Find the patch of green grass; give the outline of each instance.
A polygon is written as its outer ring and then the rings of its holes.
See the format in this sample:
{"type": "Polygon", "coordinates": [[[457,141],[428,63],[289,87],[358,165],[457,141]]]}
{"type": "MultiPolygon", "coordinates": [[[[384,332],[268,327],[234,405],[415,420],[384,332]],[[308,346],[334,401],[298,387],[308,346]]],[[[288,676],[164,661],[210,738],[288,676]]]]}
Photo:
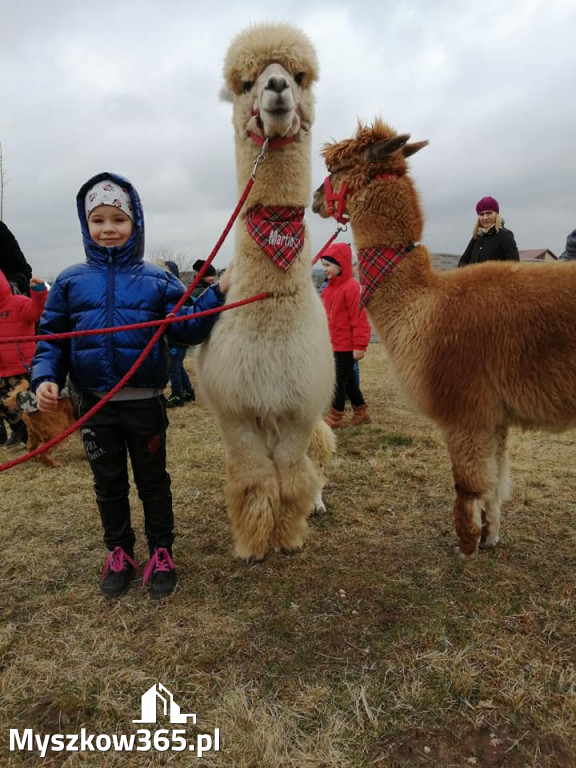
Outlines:
{"type": "Polygon", "coordinates": [[[414,438],[405,434],[392,432],[380,436],[380,447],[385,449],[389,447],[393,448],[410,447],[414,446],[416,442],[414,438]]]}

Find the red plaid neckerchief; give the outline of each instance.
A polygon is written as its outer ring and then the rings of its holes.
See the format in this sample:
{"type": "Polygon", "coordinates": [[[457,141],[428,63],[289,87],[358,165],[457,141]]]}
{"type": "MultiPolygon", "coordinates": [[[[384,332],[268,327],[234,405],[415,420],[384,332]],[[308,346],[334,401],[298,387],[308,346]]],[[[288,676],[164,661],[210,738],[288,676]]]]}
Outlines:
{"type": "Polygon", "coordinates": [[[360,308],[364,308],[375,290],[382,281],[386,274],[390,272],[401,260],[405,255],[415,247],[413,243],[406,247],[402,247],[397,250],[391,248],[377,247],[360,249],[358,253],[359,261],[359,274],[361,289],[360,304],[360,308]]]}
{"type": "Polygon", "coordinates": [[[286,271],[298,256],[304,244],[304,207],[272,206],[255,205],[246,212],[246,224],[249,234],[277,266],[286,271]]]}

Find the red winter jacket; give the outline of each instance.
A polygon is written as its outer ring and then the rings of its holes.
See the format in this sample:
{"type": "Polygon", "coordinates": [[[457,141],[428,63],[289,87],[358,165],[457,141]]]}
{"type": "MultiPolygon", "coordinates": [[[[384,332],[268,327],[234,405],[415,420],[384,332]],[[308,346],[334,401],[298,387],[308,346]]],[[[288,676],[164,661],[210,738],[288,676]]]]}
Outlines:
{"type": "Polygon", "coordinates": [[[360,286],[357,280],[353,277],[352,266],[352,252],[349,244],[332,244],[323,255],[336,261],[342,270],[341,274],[329,280],[321,295],[322,300],[327,315],[333,351],[340,352],[358,350],[364,351],[368,346],[371,335],[371,329],[364,309],[359,309],[360,286]]]}
{"type": "MultiPolygon", "coordinates": [[[[13,295],[4,273],[0,270],[0,339],[26,335],[33,336],[35,332],[35,323],[39,320],[43,310],[48,290],[31,290],[31,299],[23,295],[13,295]]],[[[27,373],[35,350],[36,342],[19,342],[17,343],[0,344],[0,377],[18,376],[27,373]]]]}

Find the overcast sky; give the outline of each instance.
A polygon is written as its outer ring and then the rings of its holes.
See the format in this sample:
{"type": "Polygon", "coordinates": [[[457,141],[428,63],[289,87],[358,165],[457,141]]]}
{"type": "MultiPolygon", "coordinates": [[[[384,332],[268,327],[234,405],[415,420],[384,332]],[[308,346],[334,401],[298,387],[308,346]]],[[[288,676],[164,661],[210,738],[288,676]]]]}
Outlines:
{"type": "MultiPolygon", "coordinates": [[[[75,206],[76,190],[91,176],[106,169],[127,176],[140,192],[145,212],[148,256],[185,252],[191,260],[208,256],[236,204],[231,105],[219,101],[224,54],[231,39],[251,22],[284,21],[300,26],[317,46],[321,77],[316,86],[316,121],[313,127],[313,185],[319,185],[325,174],[319,151],[325,141],[350,137],[359,118],[369,123],[377,114],[414,140],[428,139],[431,144],[411,159],[411,169],[422,199],[426,220],[424,241],[432,251],[462,253],[470,237],[478,198],[494,195],[520,249],[548,247],[559,255],[576,224],[576,0],[293,0],[288,4],[224,0],[117,0],[105,4],[72,0],[0,0],[0,138],[4,159],[3,219],[16,236],[36,273],[48,278],[84,257],[75,206]]],[[[336,227],[308,212],[313,252],[318,251],[336,227]]],[[[234,251],[232,235],[214,263],[224,267],[234,251]]]]}

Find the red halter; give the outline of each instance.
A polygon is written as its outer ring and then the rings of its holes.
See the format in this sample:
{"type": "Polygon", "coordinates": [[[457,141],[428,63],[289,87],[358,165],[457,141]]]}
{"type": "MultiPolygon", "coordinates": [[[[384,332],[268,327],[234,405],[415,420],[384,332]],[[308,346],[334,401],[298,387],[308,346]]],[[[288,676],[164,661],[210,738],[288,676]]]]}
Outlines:
{"type": "MultiPolygon", "coordinates": [[[[333,191],[331,184],[331,174],[329,174],[324,181],[324,188],[326,204],[326,208],[328,215],[333,217],[337,221],[342,224],[347,224],[350,219],[348,214],[344,213],[345,205],[345,199],[348,186],[346,182],[343,183],[338,194],[333,191]]],[[[373,180],[383,180],[391,178],[397,178],[397,174],[377,174],[373,180]]]]}
{"type": "Polygon", "coordinates": [[[344,213],[345,203],[345,197],[347,189],[347,183],[343,183],[338,194],[334,193],[331,184],[331,176],[329,173],[324,182],[324,188],[326,204],[326,208],[328,215],[333,217],[337,221],[342,224],[346,224],[349,220],[349,216],[344,213]]]}

